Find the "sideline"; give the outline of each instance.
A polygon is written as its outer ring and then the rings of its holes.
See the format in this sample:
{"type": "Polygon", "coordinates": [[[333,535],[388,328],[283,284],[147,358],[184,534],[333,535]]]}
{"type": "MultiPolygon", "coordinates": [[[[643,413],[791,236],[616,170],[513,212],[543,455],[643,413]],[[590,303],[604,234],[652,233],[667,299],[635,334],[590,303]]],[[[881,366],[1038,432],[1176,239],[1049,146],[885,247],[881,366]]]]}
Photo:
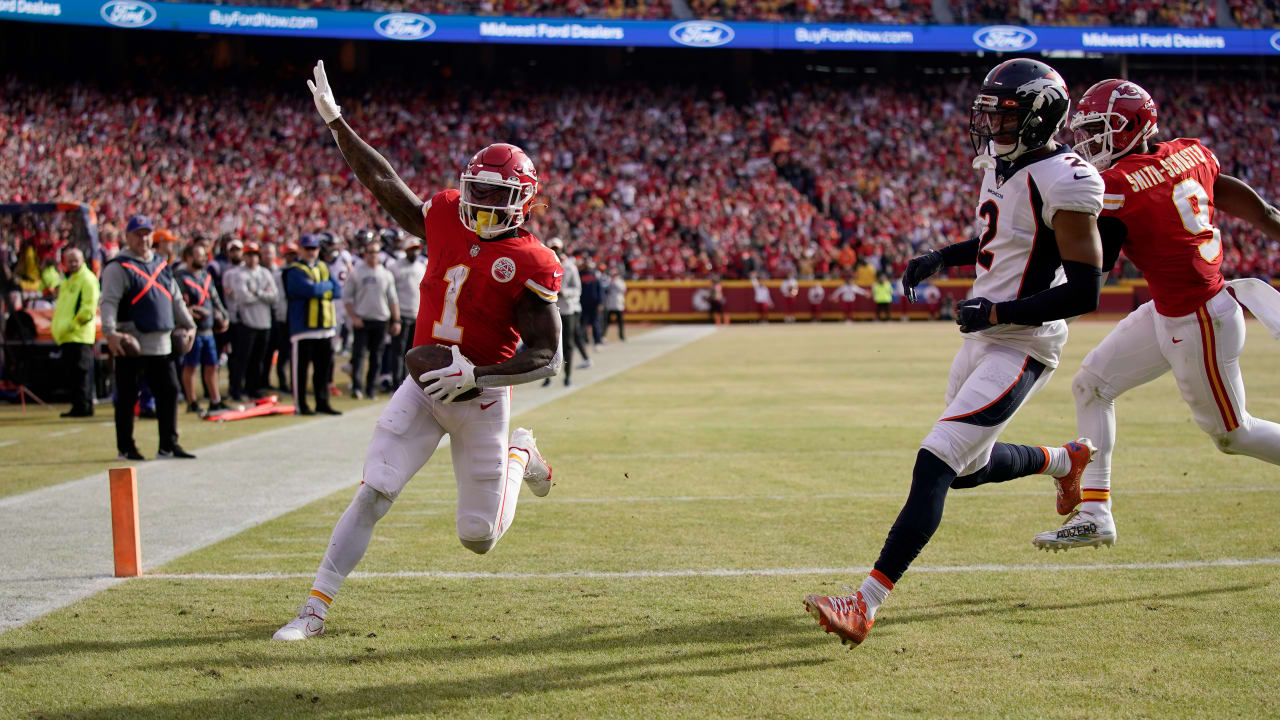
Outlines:
{"type": "MultiPolygon", "coordinates": [[[[138,464],[140,516],[144,569],[154,568],[356,484],[360,478],[366,446],[382,403],[334,417],[317,419],[203,447],[197,461],[167,460],[138,464]]],[[[4,520],[0,529],[0,633],[122,582],[114,576],[106,472],[0,499],[4,520]]],[[[715,333],[714,327],[681,325],[661,328],[638,335],[624,343],[614,342],[595,356],[591,370],[574,372],[574,386],[524,387],[515,390],[512,418],[625,371],[715,333]]]]}

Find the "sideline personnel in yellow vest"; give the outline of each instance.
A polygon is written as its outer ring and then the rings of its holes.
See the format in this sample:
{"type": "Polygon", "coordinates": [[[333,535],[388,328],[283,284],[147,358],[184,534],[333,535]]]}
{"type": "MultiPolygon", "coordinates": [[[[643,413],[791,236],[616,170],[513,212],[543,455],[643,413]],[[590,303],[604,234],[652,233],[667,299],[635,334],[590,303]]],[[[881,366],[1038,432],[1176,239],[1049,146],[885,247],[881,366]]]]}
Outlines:
{"type": "Polygon", "coordinates": [[[71,396],[71,410],[62,413],[62,417],[93,417],[93,347],[96,337],[95,319],[100,293],[98,279],[85,264],[82,251],[72,248],[63,255],[68,275],[60,286],[51,325],[51,333],[61,352],[67,387],[71,396]]]}
{"type": "Polygon", "coordinates": [[[328,265],[319,258],[320,241],[318,236],[309,234],[302,237],[299,243],[299,259],[284,269],[283,278],[288,304],[288,318],[292,350],[292,382],[296,412],[301,415],[321,414],[340,415],[330,404],[329,378],[333,360],[332,338],[336,335],[334,300],[342,297],[341,284],[331,277],[328,265]],[[306,377],[308,365],[314,365],[315,410],[310,409],[306,402],[306,377]]]}
{"type": "Polygon", "coordinates": [[[881,321],[891,320],[891,306],[893,294],[893,285],[884,273],[879,273],[871,287],[872,300],[876,306],[876,320],[881,321]]]}

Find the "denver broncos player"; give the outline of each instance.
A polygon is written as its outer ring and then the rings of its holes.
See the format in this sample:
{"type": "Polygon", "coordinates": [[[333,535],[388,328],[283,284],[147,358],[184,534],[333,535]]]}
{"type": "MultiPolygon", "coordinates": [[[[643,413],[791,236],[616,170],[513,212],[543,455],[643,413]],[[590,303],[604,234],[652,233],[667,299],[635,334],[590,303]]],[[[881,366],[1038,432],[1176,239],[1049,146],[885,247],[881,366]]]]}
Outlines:
{"type": "Polygon", "coordinates": [[[1073,382],[1078,428],[1097,442],[1098,457],[1083,475],[1081,508],[1061,528],[1036,535],[1032,543],[1045,549],[1111,545],[1117,540],[1110,498],[1111,457],[1115,442],[1115,398],[1170,371],[1198,426],[1211,436],[1218,449],[1227,454],[1242,454],[1280,465],[1280,425],[1248,415],[1239,361],[1246,334],[1239,299],[1275,331],[1280,294],[1259,279],[1225,281],[1221,269],[1223,247],[1220,231],[1212,222],[1218,209],[1249,222],[1273,241],[1280,241],[1280,211],[1264,202],[1246,183],[1222,173],[1217,157],[1197,139],[1179,138],[1156,144],[1157,108],[1149,94],[1135,83],[1113,78],[1096,84],[1085,92],[1071,121],[1077,151],[1099,169],[1107,187],[1098,224],[1106,250],[1105,267],[1112,267],[1121,248],[1147,280],[1153,299],[1132,312],[1088,355],[1073,382]]]}
{"type": "Polygon", "coordinates": [[[1068,334],[1065,319],[1096,310],[1102,282],[1102,251],[1095,220],[1102,206],[1103,183],[1096,170],[1068,148],[1052,140],[1066,123],[1069,107],[1067,88],[1059,74],[1043,62],[1017,58],[998,65],[985,78],[971,109],[970,134],[983,180],[975,216],[985,228],[981,236],[911,259],[902,282],[910,298],[917,284],[943,267],[977,265],[974,296],[957,307],[957,320],[965,339],[952,364],[946,395],[947,408],[919,449],[908,497],[871,572],[854,595],[845,597],[807,596],[805,606],[827,632],[835,632],[844,643],[856,645],[865,638],[880,605],[939,526],[947,491],[1041,473],[1057,477],[1060,496],[1069,495],[1091,457],[1088,439],[1053,448],[996,443],[996,438],[1021,406],[1050,379],[1068,334]]]}
{"type": "Polygon", "coordinates": [[[508,440],[511,386],[554,376],[561,365],[560,319],[556,306],[562,268],[553,252],[522,228],[539,187],[535,166],[520,148],[506,144],[490,145],[474,155],[461,175],[459,189],[440,192],[424,203],[403,182],[386,160],[355,133],[342,117],[320,61],[309,84],[317,108],[354,173],[402,228],[425,241],[430,261],[423,283],[413,346],[432,343],[450,346],[453,364],[419,376],[427,391],[407,377],[379,417],[366,456],[362,484],[337,524],[307,600],[294,619],[275,633],[276,640],[301,640],[321,633],[327,611],[342,583],[366,551],[375,523],[385,515],[409,479],[428,461],[444,435],[449,433],[458,492],[456,527],[461,544],[476,553],[485,553],[497,543],[513,520],[522,478],[538,496],[548,493],[551,473],[528,430],[519,427],[508,440]],[[451,402],[478,387],[480,394],[470,400],[451,402]]]}

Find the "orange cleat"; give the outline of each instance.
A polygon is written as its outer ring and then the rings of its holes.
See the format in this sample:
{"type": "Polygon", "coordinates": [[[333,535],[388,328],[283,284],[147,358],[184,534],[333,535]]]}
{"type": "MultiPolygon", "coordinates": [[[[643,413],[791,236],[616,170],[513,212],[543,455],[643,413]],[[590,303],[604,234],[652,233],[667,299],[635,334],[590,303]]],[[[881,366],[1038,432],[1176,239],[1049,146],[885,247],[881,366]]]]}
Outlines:
{"type": "Polygon", "coordinates": [[[1057,494],[1056,509],[1059,515],[1069,515],[1081,502],[1081,478],[1085,469],[1092,459],[1097,450],[1089,438],[1080,438],[1075,441],[1067,443],[1063,446],[1069,454],[1071,465],[1071,469],[1066,475],[1054,478],[1057,494]]]}
{"type": "Polygon", "coordinates": [[[862,642],[874,623],[873,619],[869,620],[866,615],[866,606],[860,591],[851,596],[839,597],[830,597],[812,594],[805,597],[804,606],[826,633],[834,633],[840,638],[843,645],[848,645],[850,650],[862,642]]]}

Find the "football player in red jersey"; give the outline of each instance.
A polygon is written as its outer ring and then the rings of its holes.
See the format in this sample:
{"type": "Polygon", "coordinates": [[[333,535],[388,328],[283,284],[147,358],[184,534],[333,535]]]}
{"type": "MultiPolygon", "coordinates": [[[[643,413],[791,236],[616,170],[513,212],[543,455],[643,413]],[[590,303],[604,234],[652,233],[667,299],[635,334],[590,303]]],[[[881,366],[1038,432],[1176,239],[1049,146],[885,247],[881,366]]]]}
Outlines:
{"type": "Polygon", "coordinates": [[[1243,454],[1280,465],[1280,425],[1250,416],[1245,408],[1245,394],[1238,360],[1245,340],[1245,326],[1238,298],[1275,333],[1280,333],[1280,295],[1270,285],[1254,279],[1225,281],[1220,269],[1224,245],[1212,219],[1218,210],[1245,220],[1274,241],[1280,241],[1280,214],[1244,182],[1222,173],[1217,157],[1197,139],[1179,138],[1155,144],[1157,109],[1148,92],[1132,82],[1113,78],[1095,84],[1083,96],[1071,121],[1076,151],[1100,169],[1105,183],[1104,210],[1097,223],[1107,251],[1104,268],[1113,266],[1121,248],[1147,280],[1153,298],[1125,318],[1087,357],[1073,382],[1078,430],[1095,441],[1098,452],[1081,479],[1082,506],[1061,528],[1036,535],[1034,545],[1047,549],[1110,545],[1117,539],[1110,498],[1111,457],[1115,442],[1115,398],[1170,371],[1198,426],[1212,437],[1217,448],[1227,454],[1243,454]]]}
{"type": "Polygon", "coordinates": [[[524,151],[511,144],[493,144],[475,153],[461,175],[459,189],[441,191],[424,203],[409,189],[385,159],[358,136],[341,115],[321,62],[308,82],[316,107],[356,176],[403,229],[424,240],[431,261],[422,282],[414,345],[439,344],[451,347],[453,364],[420,376],[425,392],[410,377],[399,387],[378,420],[366,456],[362,482],[352,502],[337,523],[309,595],[295,618],[275,633],[276,640],[302,640],[322,633],[325,615],[343,581],[365,553],[376,522],[385,515],[409,479],[427,462],[445,434],[449,434],[458,492],[455,526],[462,545],[481,554],[493,548],[512,522],[522,479],[537,496],[548,494],[552,473],[538,452],[531,432],[518,427],[508,440],[511,386],[555,376],[561,363],[560,320],[556,305],[562,268],[554,253],[523,228],[539,186],[536,168],[524,151]],[[479,395],[467,400],[454,400],[477,389],[479,395]]]}

